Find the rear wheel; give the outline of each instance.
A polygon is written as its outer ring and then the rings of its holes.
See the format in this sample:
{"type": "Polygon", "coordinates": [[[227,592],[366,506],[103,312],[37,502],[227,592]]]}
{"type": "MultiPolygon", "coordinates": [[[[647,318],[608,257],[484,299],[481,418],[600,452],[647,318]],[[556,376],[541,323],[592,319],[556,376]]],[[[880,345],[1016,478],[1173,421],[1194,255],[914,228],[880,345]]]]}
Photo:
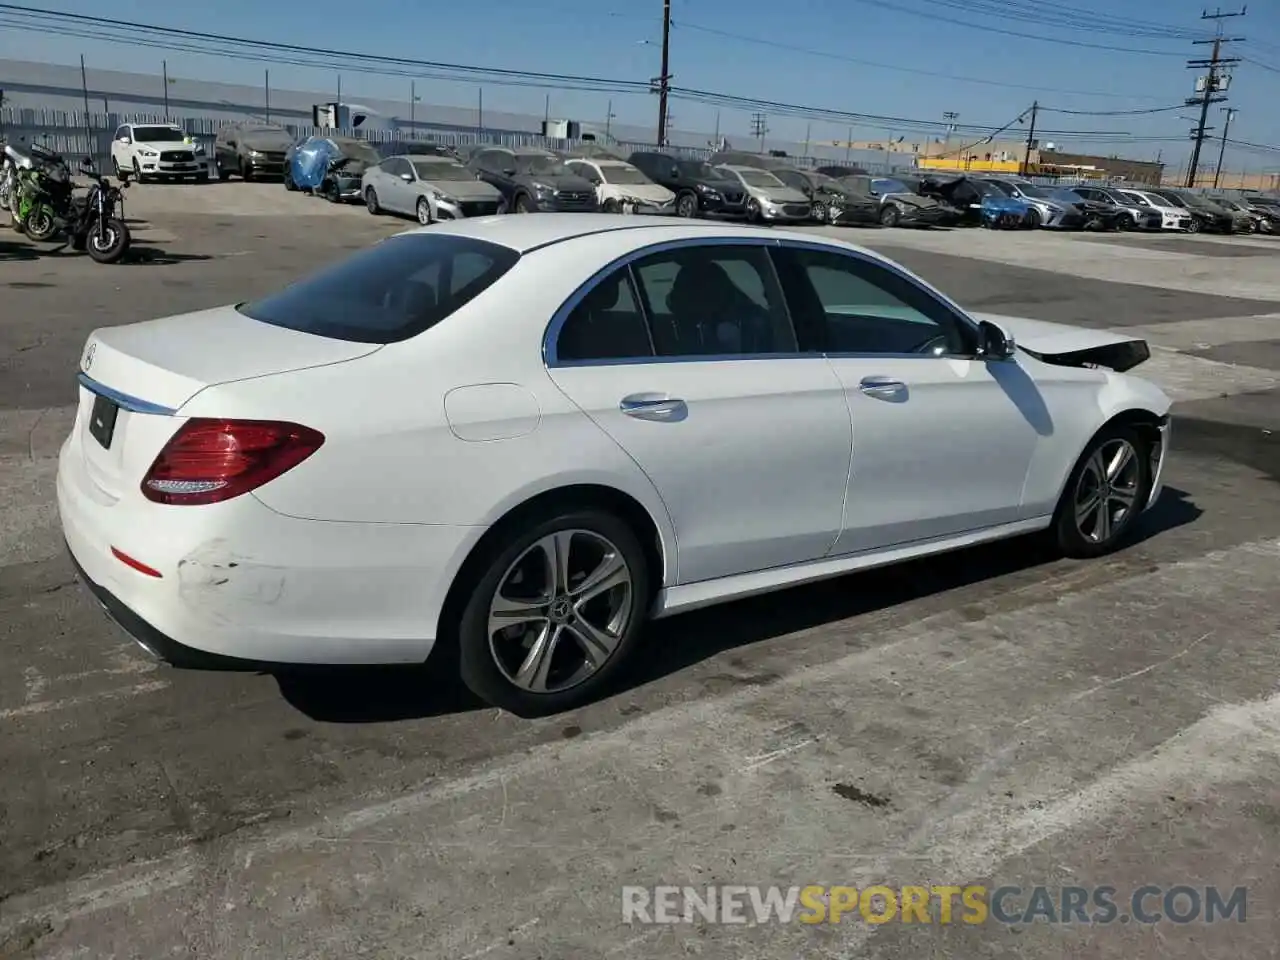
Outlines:
{"type": "Polygon", "coordinates": [[[1143,509],[1152,484],[1151,464],[1147,444],[1136,429],[1116,423],[1101,430],[1087,447],[1070,475],[1056,511],[1053,532],[1058,547],[1069,557],[1086,558],[1101,556],[1117,549],[1129,538],[1143,509]]]}
{"type": "Polygon", "coordinates": [[[459,667],[464,684],[486,702],[522,716],[544,715],[570,709],[597,697],[637,644],[650,600],[650,573],[644,551],[629,525],[612,513],[594,508],[557,508],[538,515],[489,553],[458,623],[459,667]]]}

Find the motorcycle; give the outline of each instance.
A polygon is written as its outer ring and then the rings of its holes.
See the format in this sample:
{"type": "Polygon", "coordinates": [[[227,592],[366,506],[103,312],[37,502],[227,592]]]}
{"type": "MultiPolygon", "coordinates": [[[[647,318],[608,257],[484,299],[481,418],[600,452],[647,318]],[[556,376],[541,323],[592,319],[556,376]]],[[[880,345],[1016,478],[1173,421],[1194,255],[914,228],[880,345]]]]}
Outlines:
{"type": "Polygon", "coordinates": [[[0,164],[0,209],[9,210],[17,185],[17,172],[18,168],[16,162],[8,151],[8,145],[4,144],[6,151],[0,164]]]}
{"type": "Polygon", "coordinates": [[[11,212],[15,228],[37,242],[46,241],[54,237],[70,212],[73,186],[69,166],[61,156],[34,143],[30,148],[30,155],[25,157],[8,145],[4,152],[18,164],[18,190],[11,202],[11,212]]]}
{"type": "Polygon", "coordinates": [[[123,215],[123,190],[128,188],[129,180],[123,177],[119,187],[112,185],[107,178],[97,173],[90,164],[81,164],[80,172],[94,181],[86,196],[73,198],[69,217],[64,226],[74,250],[86,250],[94,261],[106,264],[118,263],[125,255],[131,244],[131,233],[121,216],[117,216],[117,207],[123,215]]]}

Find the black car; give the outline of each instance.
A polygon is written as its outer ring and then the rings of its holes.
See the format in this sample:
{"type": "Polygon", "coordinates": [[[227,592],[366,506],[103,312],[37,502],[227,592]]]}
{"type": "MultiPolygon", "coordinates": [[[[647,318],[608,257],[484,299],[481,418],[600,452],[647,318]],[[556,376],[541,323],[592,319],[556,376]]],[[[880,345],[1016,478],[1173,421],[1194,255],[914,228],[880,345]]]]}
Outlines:
{"type": "Polygon", "coordinates": [[[816,168],[816,172],[833,178],[838,180],[852,176],[865,175],[869,172],[860,167],[848,165],[829,165],[816,168]]]}
{"type": "Polygon", "coordinates": [[[513,149],[488,146],[473,150],[465,165],[482,180],[496,187],[503,196],[503,211],[510,213],[558,212],[599,212],[596,190],[591,183],[570,170],[560,157],[548,151],[534,148],[513,149]]]}
{"type": "Polygon", "coordinates": [[[1199,194],[1170,188],[1145,188],[1148,193],[1163,198],[1173,205],[1188,211],[1192,218],[1192,222],[1188,227],[1188,232],[1198,232],[1202,231],[1229,234],[1235,232],[1235,219],[1233,215],[1217,205],[1206,202],[1199,194]]]}
{"type": "Polygon", "coordinates": [[[1048,190],[1050,200],[1065,206],[1073,206],[1083,216],[1082,230],[1120,230],[1122,219],[1127,225],[1130,215],[1116,203],[1104,200],[1084,197],[1074,190],[1062,188],[1048,190]]]}
{"type": "Polygon", "coordinates": [[[1135,202],[1135,198],[1125,196],[1120,190],[1089,185],[1080,185],[1069,188],[1070,192],[1087,201],[1095,201],[1115,207],[1117,211],[1116,228],[1122,230],[1134,229],[1151,230],[1160,230],[1163,226],[1163,217],[1161,213],[1149,207],[1145,207],[1135,202]]]}
{"type": "Polygon", "coordinates": [[[676,193],[676,215],[688,218],[700,216],[732,219],[745,219],[747,215],[747,198],[743,185],[720,174],[703,161],[679,159],[660,152],[633,152],[627,161],[639,169],[650,179],[676,193]]]}
{"type": "Polygon", "coordinates": [[[917,179],[912,178],[903,181],[917,194],[924,197],[936,199],[949,208],[957,224],[976,226],[982,224],[982,203],[985,196],[1003,194],[988,182],[963,175],[945,175],[924,175],[917,179]]]}
{"type": "Polygon", "coordinates": [[[854,189],[869,195],[875,205],[875,217],[885,227],[907,226],[928,227],[954,225],[960,218],[959,213],[937,199],[919,194],[911,185],[896,177],[875,177],[865,174],[847,176],[843,181],[854,189]]]}
{"type": "Polygon", "coordinates": [[[260,176],[281,176],[284,170],[286,154],[293,141],[292,135],[282,126],[261,122],[247,122],[223,125],[217,132],[214,145],[215,165],[219,179],[226,181],[233,173],[248,181],[260,176]]]}

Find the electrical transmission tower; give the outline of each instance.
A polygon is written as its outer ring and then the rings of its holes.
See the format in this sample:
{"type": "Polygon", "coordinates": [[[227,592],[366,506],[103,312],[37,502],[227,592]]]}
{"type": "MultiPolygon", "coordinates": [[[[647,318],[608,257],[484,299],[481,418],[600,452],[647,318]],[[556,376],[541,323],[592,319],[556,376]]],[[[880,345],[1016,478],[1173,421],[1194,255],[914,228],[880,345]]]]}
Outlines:
{"type": "Polygon", "coordinates": [[[1248,7],[1243,7],[1237,12],[1224,13],[1219,9],[1213,13],[1203,12],[1202,19],[1215,21],[1217,35],[1211,40],[1193,41],[1197,44],[1212,44],[1212,52],[1210,58],[1188,60],[1188,69],[1207,70],[1207,75],[1198,78],[1195,85],[1196,96],[1185,101],[1186,105],[1201,107],[1198,125],[1191,133],[1194,145],[1188,167],[1186,187],[1195,187],[1201,152],[1208,131],[1214,128],[1207,126],[1208,112],[1211,104],[1226,102],[1227,98],[1224,94],[1229,87],[1230,75],[1224,69],[1239,62],[1239,58],[1225,58],[1221,56],[1223,44],[1244,41],[1242,37],[1223,37],[1222,20],[1245,15],[1248,7]]]}
{"type": "Polygon", "coordinates": [[[751,131],[754,136],[759,139],[760,147],[760,152],[763,153],[765,148],[765,138],[768,132],[767,121],[766,115],[762,113],[757,113],[753,115],[751,122],[751,131]]]}

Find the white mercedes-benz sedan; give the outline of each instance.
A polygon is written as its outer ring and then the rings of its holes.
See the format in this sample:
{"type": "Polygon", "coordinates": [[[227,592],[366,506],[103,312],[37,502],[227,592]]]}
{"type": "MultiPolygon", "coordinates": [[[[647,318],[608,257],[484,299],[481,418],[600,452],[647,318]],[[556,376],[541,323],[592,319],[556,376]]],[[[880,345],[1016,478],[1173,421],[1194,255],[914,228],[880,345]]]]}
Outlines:
{"type": "Polygon", "coordinates": [[[66,540],[80,574],[109,614],[149,652],[180,665],[423,663],[437,646],[482,699],[524,715],[559,711],[592,698],[642,645],[645,620],[980,542],[1045,530],[1068,556],[1093,557],[1118,547],[1159,493],[1171,402],[1157,386],[1123,373],[1149,357],[1144,341],[1051,323],[969,314],[922,280],[873,252],[818,234],[594,213],[464,219],[399,234],[261,300],[93,332],[80,358],[78,419],[60,454],[57,495],[66,540]]]}

